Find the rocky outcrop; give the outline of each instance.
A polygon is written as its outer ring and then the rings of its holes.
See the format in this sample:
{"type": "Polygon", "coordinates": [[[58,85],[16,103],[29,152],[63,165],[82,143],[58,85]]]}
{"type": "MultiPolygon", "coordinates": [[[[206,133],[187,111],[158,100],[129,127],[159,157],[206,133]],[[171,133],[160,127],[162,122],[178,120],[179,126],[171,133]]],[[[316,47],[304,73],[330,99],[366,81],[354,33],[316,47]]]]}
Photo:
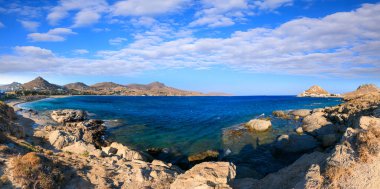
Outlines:
{"type": "Polygon", "coordinates": [[[236,167],[232,163],[226,162],[203,162],[205,163],[198,164],[183,174],[178,176],[175,181],[171,184],[170,189],[184,189],[203,188],[207,189],[208,188],[213,189],[211,188],[215,188],[226,189],[232,187],[228,184],[236,177],[236,167]]]}
{"type": "Polygon", "coordinates": [[[109,148],[106,147],[103,151],[109,154],[115,153],[114,154],[119,156],[120,157],[130,161],[134,160],[151,161],[154,159],[148,154],[141,152],[136,151],[129,148],[119,143],[113,142],[109,147],[109,148]]]}
{"type": "Polygon", "coordinates": [[[52,112],[51,114],[51,118],[55,121],[59,123],[76,122],[85,120],[87,116],[86,112],[79,110],[66,109],[64,110],[57,110],[52,112]]]}
{"type": "Polygon", "coordinates": [[[269,120],[257,119],[253,119],[251,120],[245,124],[245,126],[248,130],[253,131],[261,132],[266,131],[270,128],[272,124],[271,123],[269,120]]]}
{"type": "Polygon", "coordinates": [[[346,93],[343,95],[345,100],[350,100],[361,97],[361,96],[366,95],[372,93],[380,93],[380,88],[373,84],[363,84],[365,85],[360,85],[356,90],[352,92],[346,93]]]}
{"type": "Polygon", "coordinates": [[[306,90],[296,96],[299,97],[340,97],[340,95],[338,94],[331,94],[319,86],[315,85],[306,90]]]}
{"type": "Polygon", "coordinates": [[[48,135],[48,139],[51,145],[58,149],[61,149],[65,147],[73,144],[80,139],[77,138],[73,135],[67,132],[59,130],[56,130],[51,132],[48,135]]]}

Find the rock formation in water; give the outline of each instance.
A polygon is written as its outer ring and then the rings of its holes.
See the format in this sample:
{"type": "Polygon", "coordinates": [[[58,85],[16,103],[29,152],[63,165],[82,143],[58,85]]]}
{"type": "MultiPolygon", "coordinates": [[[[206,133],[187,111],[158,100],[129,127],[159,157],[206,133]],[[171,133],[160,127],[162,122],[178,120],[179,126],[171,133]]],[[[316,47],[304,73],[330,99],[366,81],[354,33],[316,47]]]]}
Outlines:
{"type": "Polygon", "coordinates": [[[331,94],[319,86],[315,85],[314,85],[307,90],[297,95],[299,97],[338,97],[341,95],[335,94],[331,94]]]}

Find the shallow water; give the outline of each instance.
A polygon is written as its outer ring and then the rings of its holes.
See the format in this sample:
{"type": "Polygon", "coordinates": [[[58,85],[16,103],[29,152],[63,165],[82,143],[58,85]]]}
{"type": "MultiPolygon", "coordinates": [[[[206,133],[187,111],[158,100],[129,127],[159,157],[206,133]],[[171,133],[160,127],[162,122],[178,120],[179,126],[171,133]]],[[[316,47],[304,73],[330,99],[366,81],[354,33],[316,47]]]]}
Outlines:
{"type": "Polygon", "coordinates": [[[109,126],[110,138],[141,150],[154,147],[170,148],[182,154],[187,155],[211,149],[228,149],[234,154],[240,153],[243,149],[250,145],[254,148],[259,144],[270,143],[278,134],[294,132],[296,122],[272,118],[273,127],[270,132],[262,133],[242,133],[238,135],[230,135],[225,128],[230,128],[245,122],[260,115],[270,116],[273,110],[286,110],[306,108],[310,109],[336,105],[341,103],[341,99],[333,98],[299,98],[292,96],[248,96],[226,97],[140,97],[118,96],[74,96],[65,98],[51,98],[19,105],[23,108],[30,108],[39,111],[43,111],[68,108],[73,109],[82,109],[88,111],[92,118],[107,120],[106,124],[109,126]]]}

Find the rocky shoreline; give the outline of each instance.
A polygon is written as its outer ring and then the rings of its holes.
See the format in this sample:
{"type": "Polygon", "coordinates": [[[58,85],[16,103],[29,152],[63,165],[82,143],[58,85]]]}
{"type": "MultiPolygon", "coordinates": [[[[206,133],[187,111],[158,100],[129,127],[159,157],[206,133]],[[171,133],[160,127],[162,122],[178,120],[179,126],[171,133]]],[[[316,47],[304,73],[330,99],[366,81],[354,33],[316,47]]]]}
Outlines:
{"type": "MultiPolygon", "coordinates": [[[[287,156],[296,154],[299,158],[290,165],[274,173],[267,174],[262,179],[250,178],[239,178],[237,174],[239,168],[226,159],[222,162],[217,160],[215,152],[211,151],[191,157],[197,164],[187,171],[175,165],[155,159],[151,154],[133,149],[118,143],[105,140],[104,136],[105,128],[102,121],[88,119],[85,112],[77,110],[61,110],[52,112],[51,117],[55,125],[33,128],[33,116],[16,115],[12,108],[2,102],[0,114],[2,121],[0,125],[2,138],[0,142],[0,187],[5,188],[32,187],[43,188],[109,188],[200,188],[373,188],[380,185],[380,156],[380,93],[369,93],[352,99],[338,106],[312,110],[297,110],[288,112],[276,111],[272,115],[286,119],[298,119],[303,122],[296,130],[297,134],[281,135],[270,145],[274,149],[273,153],[279,156],[287,156]],[[40,164],[52,166],[46,171],[40,164]],[[26,166],[30,170],[38,170],[24,172],[26,166]],[[54,169],[54,174],[47,173],[54,169]]],[[[246,125],[246,129],[256,132],[269,132],[270,121],[264,119],[251,121],[246,125]]]]}

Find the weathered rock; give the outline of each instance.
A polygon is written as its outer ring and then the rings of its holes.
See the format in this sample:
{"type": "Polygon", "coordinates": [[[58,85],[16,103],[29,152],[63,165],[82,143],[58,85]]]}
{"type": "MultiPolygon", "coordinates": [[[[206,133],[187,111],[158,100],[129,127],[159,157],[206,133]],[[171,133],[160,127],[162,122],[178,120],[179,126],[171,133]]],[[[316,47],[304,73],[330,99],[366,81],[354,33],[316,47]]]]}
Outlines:
{"type": "Polygon", "coordinates": [[[289,119],[289,115],[285,112],[280,110],[276,111],[274,111],[273,110],[272,115],[283,119],[289,119]]]}
{"type": "Polygon", "coordinates": [[[228,184],[235,178],[236,174],[236,167],[232,163],[226,162],[203,162],[205,163],[198,164],[183,174],[178,176],[175,181],[171,184],[170,189],[180,189],[207,188],[221,188],[219,189],[228,188],[232,188],[228,184]]]}
{"type": "Polygon", "coordinates": [[[320,166],[317,164],[313,164],[307,171],[305,176],[303,180],[299,181],[295,186],[294,188],[297,189],[305,189],[303,188],[310,189],[320,189],[323,183],[323,178],[320,173],[320,166]]]}
{"type": "Polygon", "coordinates": [[[302,118],[307,116],[310,115],[311,111],[312,110],[306,109],[300,109],[298,110],[290,111],[289,114],[295,116],[302,117],[302,118]]]}
{"type": "Polygon", "coordinates": [[[87,155],[89,155],[91,151],[92,152],[96,150],[97,150],[94,145],[90,144],[87,144],[81,141],[77,142],[75,142],[75,143],[69,146],[62,148],[62,151],[64,151],[78,154],[87,155]]]}
{"type": "Polygon", "coordinates": [[[130,161],[134,160],[151,161],[153,158],[149,155],[142,152],[139,152],[128,148],[128,147],[116,142],[114,142],[109,146],[112,148],[117,149],[116,155],[117,155],[125,159],[130,161]]]}
{"type": "MultiPolygon", "coordinates": [[[[312,152],[314,153],[304,155],[298,159],[290,165],[282,169],[277,172],[270,174],[266,176],[258,182],[254,183],[251,188],[266,189],[290,188],[294,188],[296,185],[300,186],[301,184],[305,184],[305,176],[306,178],[309,171],[310,173],[309,169],[313,164],[318,165],[325,161],[327,154],[319,152],[312,152]]],[[[312,179],[306,179],[310,181],[312,179]]]]}
{"type": "Polygon", "coordinates": [[[82,121],[86,119],[87,115],[85,111],[79,110],[66,109],[64,110],[57,110],[52,112],[51,114],[51,118],[55,121],[59,123],[75,122],[82,121]]]}
{"type": "Polygon", "coordinates": [[[260,132],[267,131],[271,126],[271,122],[268,120],[257,119],[253,119],[251,120],[247,123],[244,125],[251,131],[256,131],[260,132]]]}
{"type": "Polygon", "coordinates": [[[376,109],[373,111],[373,116],[379,118],[380,118],[380,107],[376,109]]]}
{"type": "Polygon", "coordinates": [[[59,130],[57,130],[49,133],[49,141],[51,145],[58,149],[61,149],[67,146],[74,144],[74,143],[79,140],[74,136],[67,132],[59,130]]]}
{"type": "Polygon", "coordinates": [[[312,113],[323,112],[325,110],[322,108],[315,108],[317,109],[313,109],[312,112],[312,113]]]}
{"type": "Polygon", "coordinates": [[[317,112],[305,117],[302,122],[302,127],[303,131],[313,134],[314,131],[322,127],[327,125],[332,124],[332,123],[327,120],[324,116],[324,113],[320,112],[317,112]]]}
{"type": "Polygon", "coordinates": [[[303,134],[303,130],[302,127],[299,127],[296,129],[296,133],[300,135],[303,134]]]}
{"type": "Polygon", "coordinates": [[[279,136],[274,144],[275,153],[300,153],[309,151],[317,147],[318,146],[318,142],[312,136],[306,135],[300,135],[292,134],[290,135],[283,135],[279,136]]]}
{"type": "Polygon", "coordinates": [[[115,155],[116,154],[118,150],[115,148],[109,146],[107,147],[102,147],[102,150],[105,154],[110,155],[115,155]]]}
{"type": "Polygon", "coordinates": [[[366,130],[371,126],[379,126],[380,128],[380,118],[373,117],[367,116],[362,116],[363,117],[360,117],[359,121],[359,125],[355,127],[357,128],[360,128],[366,130]]]}

